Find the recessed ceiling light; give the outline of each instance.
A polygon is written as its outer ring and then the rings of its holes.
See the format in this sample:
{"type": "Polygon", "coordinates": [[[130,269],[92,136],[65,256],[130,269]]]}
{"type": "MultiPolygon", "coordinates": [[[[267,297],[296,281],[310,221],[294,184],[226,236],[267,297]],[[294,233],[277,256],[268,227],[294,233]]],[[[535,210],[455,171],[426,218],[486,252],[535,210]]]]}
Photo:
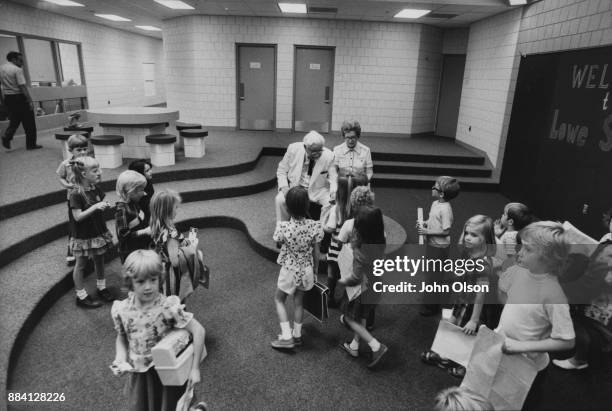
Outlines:
{"type": "Polygon", "coordinates": [[[85,5],[69,0],[44,0],[44,1],[58,5],[63,6],[81,7],[85,7],[85,5]]]}
{"type": "Polygon", "coordinates": [[[278,5],[280,9],[283,13],[295,13],[306,14],[307,12],[306,4],[292,3],[278,3],[278,5]]]}
{"type": "Polygon", "coordinates": [[[394,14],[394,18],[398,18],[415,19],[419,18],[431,12],[431,10],[409,9],[403,9],[395,15],[394,14]]]}
{"type": "Polygon", "coordinates": [[[174,9],[191,10],[195,8],[192,6],[182,1],[178,0],[153,0],[157,3],[169,8],[174,9]]]}
{"type": "Polygon", "coordinates": [[[527,0],[509,0],[509,5],[512,6],[525,5],[527,4],[527,0]]]}
{"type": "Polygon", "coordinates": [[[122,22],[131,21],[131,20],[117,15],[111,14],[95,14],[95,16],[109,20],[113,21],[122,22]]]}
{"type": "Polygon", "coordinates": [[[154,26],[141,25],[137,25],[134,27],[147,31],[162,31],[162,29],[154,26]]]}

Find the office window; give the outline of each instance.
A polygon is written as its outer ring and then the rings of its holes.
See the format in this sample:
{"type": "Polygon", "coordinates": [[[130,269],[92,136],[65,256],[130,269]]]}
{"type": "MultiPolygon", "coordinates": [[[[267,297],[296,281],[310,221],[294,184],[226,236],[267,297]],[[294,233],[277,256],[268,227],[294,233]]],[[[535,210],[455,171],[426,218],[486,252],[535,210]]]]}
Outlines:
{"type": "Polygon", "coordinates": [[[19,51],[18,40],[17,42],[17,37],[13,35],[5,34],[0,33],[0,64],[4,64],[6,61],[6,56],[9,52],[14,51],[19,51]]]}
{"type": "Polygon", "coordinates": [[[62,86],[77,86],[82,85],[80,61],[77,45],[73,44],[58,42],[59,57],[61,80],[62,86]]]}
{"type": "MultiPolygon", "coordinates": [[[[29,84],[30,92],[35,103],[36,115],[41,116],[85,109],[87,108],[87,94],[81,58],[80,45],[61,40],[29,37],[18,33],[0,32],[0,64],[4,64],[6,54],[10,51],[18,51],[24,55],[24,73],[29,84]]],[[[7,112],[0,99],[0,121],[7,120],[7,112]]]]}
{"type": "Polygon", "coordinates": [[[30,77],[30,82],[32,86],[57,86],[57,78],[55,68],[55,60],[53,54],[53,45],[51,41],[35,39],[23,38],[27,67],[30,77]]]}

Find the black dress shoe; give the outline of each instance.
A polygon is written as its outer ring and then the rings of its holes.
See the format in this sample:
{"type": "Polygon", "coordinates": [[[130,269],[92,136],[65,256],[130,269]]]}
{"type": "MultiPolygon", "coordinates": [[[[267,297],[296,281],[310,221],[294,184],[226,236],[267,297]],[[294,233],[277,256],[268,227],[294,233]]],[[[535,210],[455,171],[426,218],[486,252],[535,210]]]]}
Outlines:
{"type": "Polygon", "coordinates": [[[107,302],[111,302],[115,300],[115,298],[110,291],[106,288],[97,291],[97,295],[103,300],[107,302]]]}
{"type": "Polygon", "coordinates": [[[103,304],[99,301],[94,300],[91,296],[88,295],[85,299],[76,298],[76,305],[83,308],[98,308],[102,306],[103,304]]]}
{"type": "Polygon", "coordinates": [[[2,146],[8,150],[12,149],[11,148],[11,143],[9,139],[3,138],[2,139],[2,146]]]}
{"type": "Polygon", "coordinates": [[[28,150],[32,150],[44,148],[43,147],[42,145],[35,145],[33,146],[25,148],[28,150]]]}

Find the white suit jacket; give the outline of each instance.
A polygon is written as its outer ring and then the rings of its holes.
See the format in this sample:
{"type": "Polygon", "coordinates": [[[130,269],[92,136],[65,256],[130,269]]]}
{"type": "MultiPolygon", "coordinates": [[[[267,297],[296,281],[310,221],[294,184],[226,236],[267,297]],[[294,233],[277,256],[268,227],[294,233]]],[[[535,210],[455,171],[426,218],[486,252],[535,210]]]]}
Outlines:
{"type": "MultiPolygon", "coordinates": [[[[317,159],[310,179],[308,191],[310,200],[318,203],[322,205],[327,205],[330,198],[330,193],[335,194],[337,190],[337,172],[334,163],[334,157],[333,152],[324,147],[321,156],[317,159]]],[[[289,145],[283,158],[280,162],[277,169],[277,179],[279,188],[287,186],[291,188],[299,184],[303,168],[306,151],[302,142],[297,142],[289,145]]]]}

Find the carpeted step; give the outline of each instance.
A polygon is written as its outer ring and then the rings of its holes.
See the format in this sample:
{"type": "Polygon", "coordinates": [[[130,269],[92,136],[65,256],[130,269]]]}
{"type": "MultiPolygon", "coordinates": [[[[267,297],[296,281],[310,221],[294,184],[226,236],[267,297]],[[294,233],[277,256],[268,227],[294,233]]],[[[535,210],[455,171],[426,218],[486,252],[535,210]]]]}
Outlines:
{"type": "MultiPolygon", "coordinates": [[[[67,208],[64,197],[64,202],[43,208],[0,221],[0,231],[6,234],[0,237],[0,267],[28,252],[40,246],[65,235],[67,231],[67,208]]],[[[204,178],[155,184],[156,189],[172,189],[181,193],[184,202],[196,201],[245,195],[267,190],[276,185],[275,171],[277,164],[277,157],[262,156],[253,170],[246,173],[214,178],[204,178]]],[[[106,191],[107,196],[106,200],[113,204],[117,201],[118,197],[114,191],[106,191]]],[[[107,212],[107,218],[113,218],[112,212],[107,212]]]]}
{"type": "Polygon", "coordinates": [[[389,161],[377,161],[374,165],[374,171],[375,175],[379,173],[386,174],[399,174],[448,175],[458,177],[490,177],[492,173],[491,168],[485,165],[460,164],[446,163],[418,162],[389,161]]]}
{"type": "MultiPolygon", "coordinates": [[[[166,167],[154,168],[155,182],[162,182],[198,178],[223,176],[242,173],[254,168],[260,155],[282,156],[289,143],[302,140],[303,133],[260,132],[254,131],[210,131],[207,141],[207,155],[201,158],[186,158],[178,151],[175,165],[166,167]]],[[[60,185],[55,172],[62,158],[60,146],[54,137],[54,129],[39,133],[38,141],[43,145],[43,149],[32,152],[17,148],[9,153],[3,154],[0,164],[0,174],[2,178],[2,195],[0,199],[0,220],[28,212],[46,206],[63,202],[65,194],[60,185]]],[[[387,137],[369,137],[362,141],[372,149],[374,161],[443,162],[455,164],[486,164],[483,156],[456,143],[450,139],[433,136],[407,138],[387,137]]],[[[103,185],[106,190],[112,190],[117,176],[126,169],[130,159],[124,159],[122,168],[103,170],[103,185]]],[[[330,149],[344,141],[338,135],[329,135],[326,139],[326,146],[330,149]]]]}
{"type": "MultiPolygon", "coordinates": [[[[381,173],[375,173],[373,177],[372,183],[374,187],[403,188],[430,188],[439,176],[444,174],[433,174],[429,175],[421,174],[403,174],[381,173]]],[[[498,191],[499,187],[499,183],[493,177],[458,177],[462,190],[494,191],[498,191]]]]}
{"type": "Polygon", "coordinates": [[[441,149],[438,153],[414,153],[392,152],[384,152],[372,151],[372,158],[374,162],[383,161],[406,162],[417,162],[440,163],[465,164],[472,165],[481,165],[485,164],[485,157],[469,152],[458,154],[443,154],[445,150],[441,149]]]}

